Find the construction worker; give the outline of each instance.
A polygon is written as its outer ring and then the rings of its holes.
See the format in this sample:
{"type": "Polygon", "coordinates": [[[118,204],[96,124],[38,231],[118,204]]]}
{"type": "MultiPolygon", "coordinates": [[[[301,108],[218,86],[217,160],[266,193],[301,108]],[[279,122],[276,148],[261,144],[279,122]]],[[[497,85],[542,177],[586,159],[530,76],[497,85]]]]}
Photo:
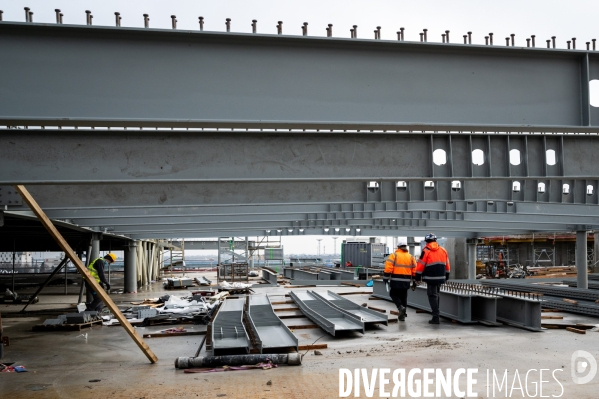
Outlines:
{"type": "Polygon", "coordinates": [[[438,245],[436,235],[431,233],[425,236],[426,246],[422,251],[416,267],[416,281],[423,281],[427,283],[427,293],[433,317],[429,322],[431,324],[439,324],[439,295],[441,285],[449,279],[450,265],[446,250],[438,245]]]}
{"type": "MultiPolygon", "coordinates": [[[[107,264],[111,264],[116,261],[117,257],[114,253],[109,253],[102,258],[98,258],[91,262],[88,267],[88,270],[91,275],[101,287],[105,286],[106,291],[110,291],[110,285],[107,280],[104,273],[104,269],[107,264]]],[[[86,282],[85,284],[87,292],[91,292],[93,299],[91,303],[87,305],[87,310],[92,311],[101,311],[104,306],[101,299],[93,287],[86,282]]]]}
{"type": "Polygon", "coordinates": [[[389,293],[399,312],[398,321],[404,321],[407,314],[407,297],[409,288],[416,271],[416,260],[408,251],[407,242],[403,241],[399,241],[397,245],[397,250],[388,256],[385,264],[384,275],[384,282],[389,285],[389,293]]]}

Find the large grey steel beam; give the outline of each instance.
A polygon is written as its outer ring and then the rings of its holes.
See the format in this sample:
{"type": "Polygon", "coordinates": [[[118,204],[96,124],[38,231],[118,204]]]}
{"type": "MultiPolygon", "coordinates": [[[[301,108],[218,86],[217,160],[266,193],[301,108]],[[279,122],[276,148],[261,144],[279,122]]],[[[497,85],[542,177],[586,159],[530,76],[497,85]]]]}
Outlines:
{"type": "Polygon", "coordinates": [[[240,236],[244,230],[267,229],[341,228],[360,228],[368,226],[394,228],[410,226],[421,226],[464,229],[469,228],[495,229],[499,231],[528,229],[530,231],[570,231],[583,228],[599,228],[599,221],[590,217],[585,220],[579,220],[580,224],[576,224],[576,220],[569,220],[563,217],[547,217],[546,221],[542,217],[521,215],[519,220],[508,218],[501,214],[489,214],[482,218],[470,218],[479,215],[470,213],[460,214],[445,213],[434,215],[427,213],[416,212],[413,216],[393,219],[388,218],[374,219],[367,218],[357,219],[319,220],[315,219],[307,220],[269,220],[267,215],[264,220],[246,222],[238,221],[205,222],[194,220],[167,220],[162,223],[141,220],[136,223],[108,225],[97,227],[101,230],[107,230],[113,233],[123,234],[150,231],[171,230],[219,231],[220,230],[237,231],[240,236]]]}
{"type": "Polygon", "coordinates": [[[95,219],[75,219],[71,221],[75,224],[88,227],[95,226],[122,226],[156,224],[166,224],[237,223],[260,222],[287,222],[308,223],[314,221],[320,221],[341,222],[351,220],[364,220],[367,224],[369,220],[400,219],[449,220],[458,220],[488,222],[511,222],[522,223],[526,222],[541,223],[562,223],[569,226],[578,225],[594,225],[599,226],[599,210],[587,216],[571,216],[513,213],[497,213],[491,212],[469,213],[449,211],[417,211],[413,212],[395,211],[368,213],[338,213],[304,214],[297,213],[272,215],[268,214],[256,215],[213,215],[207,216],[197,215],[163,216],[155,217],[115,218],[107,217],[95,219]]]}
{"type": "MultiPolygon", "coordinates": [[[[184,248],[187,250],[218,250],[218,241],[184,241],[184,248]]],[[[234,248],[238,250],[246,248],[246,242],[244,241],[235,240],[233,244],[234,248]]],[[[179,242],[174,242],[174,244],[179,246],[182,244],[179,242]]]]}
{"type": "MultiPolygon", "coordinates": [[[[252,182],[299,181],[348,182],[390,181],[393,185],[384,192],[391,199],[402,195],[405,188],[396,186],[398,181],[446,181],[449,189],[458,192],[450,183],[455,180],[505,180],[510,190],[512,181],[535,181],[535,199],[540,195],[537,184],[558,180],[594,180],[596,191],[597,170],[594,163],[588,162],[599,149],[599,138],[590,136],[495,135],[460,134],[456,135],[355,133],[345,134],[291,132],[285,133],[241,132],[120,132],[98,129],[86,132],[44,129],[27,131],[9,130],[0,131],[0,184],[111,183],[188,182],[252,182]],[[414,156],[394,157],[407,148],[414,156]],[[509,153],[517,150],[520,155],[511,162],[509,153]],[[434,162],[432,156],[442,150],[443,156],[434,162]]],[[[438,191],[427,187],[411,187],[409,199],[437,199],[438,191]]],[[[498,189],[493,187],[475,185],[464,188],[472,191],[498,189]]],[[[371,187],[373,200],[382,194],[382,188],[371,187]]],[[[542,194],[549,195],[551,187],[545,187],[542,194]]],[[[560,185],[556,190],[561,194],[563,189],[560,185]]],[[[458,193],[451,198],[461,199],[458,193]]]]}
{"type": "Polygon", "coordinates": [[[529,234],[533,232],[529,229],[520,230],[512,228],[508,230],[503,230],[495,228],[487,230],[476,226],[459,227],[455,226],[443,227],[422,226],[415,222],[413,226],[404,226],[395,228],[367,227],[358,228],[354,227],[348,228],[342,228],[337,231],[332,228],[286,229],[270,230],[266,229],[230,230],[212,230],[182,229],[175,226],[172,230],[164,229],[149,231],[129,233],[125,235],[132,239],[185,238],[211,238],[219,236],[230,236],[241,233],[250,237],[263,236],[277,237],[282,236],[297,236],[324,235],[337,236],[341,235],[370,237],[387,236],[406,236],[410,235],[423,236],[433,231],[446,237],[459,237],[474,238],[488,236],[518,234],[529,234]]]}
{"type": "Polygon", "coordinates": [[[1,116],[18,120],[41,118],[58,120],[62,118],[110,122],[119,119],[144,119],[171,124],[175,121],[189,124],[206,121],[230,123],[254,121],[280,126],[284,123],[336,122],[339,126],[386,123],[405,127],[426,126],[434,130],[455,126],[521,129],[574,129],[597,125],[595,110],[589,108],[588,83],[597,68],[597,56],[593,52],[552,49],[409,42],[210,32],[15,23],[3,22],[0,26],[0,67],[3,72],[2,91],[11,94],[0,99],[1,116]]]}
{"type": "MultiPolygon", "coordinates": [[[[298,340],[285,324],[279,318],[274,311],[269,297],[265,295],[251,295],[246,298],[247,309],[246,311],[247,323],[253,331],[257,348],[261,354],[265,350],[276,350],[280,351],[284,348],[294,348],[297,352],[298,344],[298,340]]],[[[276,275],[275,277],[275,285],[276,283],[276,275]]]]}
{"type": "MultiPolygon", "coordinates": [[[[428,201],[365,203],[298,204],[297,203],[260,205],[260,204],[222,206],[214,205],[190,206],[145,206],[133,207],[109,205],[105,208],[91,207],[51,208],[45,207],[46,213],[53,219],[68,220],[77,224],[82,223],[96,224],[110,220],[134,220],[138,219],[157,220],[183,216],[192,217],[218,218],[218,220],[224,220],[235,215],[245,221],[257,220],[265,215],[279,216],[290,215],[297,220],[303,216],[307,219],[351,219],[364,217],[377,218],[401,218],[414,213],[482,213],[512,215],[538,215],[541,219],[547,215],[559,217],[599,217],[599,207],[592,205],[531,203],[503,201],[478,201],[428,201]]],[[[14,206],[6,213],[34,217],[30,210],[15,210],[14,206]]]]}

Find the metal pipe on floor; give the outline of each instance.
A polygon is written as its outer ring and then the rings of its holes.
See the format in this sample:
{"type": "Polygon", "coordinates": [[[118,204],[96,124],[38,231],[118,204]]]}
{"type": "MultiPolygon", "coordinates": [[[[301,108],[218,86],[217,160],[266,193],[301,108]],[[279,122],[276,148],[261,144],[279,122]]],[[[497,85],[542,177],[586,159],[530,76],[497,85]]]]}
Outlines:
{"type": "Polygon", "coordinates": [[[297,353],[290,353],[288,354],[256,354],[238,355],[216,356],[194,357],[180,357],[175,360],[175,367],[181,369],[207,367],[219,367],[227,365],[229,366],[252,365],[270,361],[274,364],[301,365],[301,354],[297,353]]]}
{"type": "Polygon", "coordinates": [[[575,260],[577,271],[577,287],[580,289],[588,289],[588,281],[587,258],[587,233],[585,229],[580,231],[576,231],[576,247],[575,260]]]}

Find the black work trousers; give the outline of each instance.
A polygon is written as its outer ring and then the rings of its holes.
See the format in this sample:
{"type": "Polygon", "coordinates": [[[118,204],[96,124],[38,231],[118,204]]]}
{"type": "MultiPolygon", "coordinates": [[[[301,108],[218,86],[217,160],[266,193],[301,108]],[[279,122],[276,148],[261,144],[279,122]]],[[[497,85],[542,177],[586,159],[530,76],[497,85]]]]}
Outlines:
{"type": "Polygon", "coordinates": [[[439,296],[441,285],[439,284],[435,284],[427,283],[427,293],[429,301],[430,306],[432,311],[433,318],[438,319],[439,317],[439,304],[440,296],[439,296]]]}
{"type": "Polygon", "coordinates": [[[102,300],[92,287],[86,282],[86,284],[85,282],[87,292],[91,293],[93,298],[92,302],[87,305],[87,310],[92,311],[96,311],[100,312],[104,308],[104,304],[102,300]]]}
{"type": "Polygon", "coordinates": [[[391,288],[389,293],[391,298],[395,304],[398,310],[401,310],[401,306],[402,306],[407,309],[407,303],[408,289],[391,288]]]}

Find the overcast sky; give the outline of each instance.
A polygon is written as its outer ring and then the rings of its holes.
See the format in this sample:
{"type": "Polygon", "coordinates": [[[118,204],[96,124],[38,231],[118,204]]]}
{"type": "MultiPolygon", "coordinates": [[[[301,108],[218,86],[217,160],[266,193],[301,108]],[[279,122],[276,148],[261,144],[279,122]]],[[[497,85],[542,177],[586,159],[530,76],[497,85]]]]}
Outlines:
{"type": "Polygon", "coordinates": [[[225,30],[225,18],[232,18],[232,31],[247,32],[251,31],[251,19],[257,19],[259,33],[275,34],[277,21],[283,21],[283,34],[300,35],[302,22],[309,22],[309,35],[326,36],[326,24],[333,23],[333,36],[348,37],[352,25],[358,25],[358,37],[363,38],[373,38],[373,30],[378,26],[382,27],[382,39],[394,40],[399,27],[406,27],[406,40],[419,40],[419,33],[424,28],[429,29],[429,41],[440,41],[442,32],[449,29],[451,41],[461,41],[463,34],[472,30],[475,43],[484,43],[484,36],[490,32],[495,34],[495,44],[503,44],[505,38],[512,33],[516,34],[516,44],[526,45],[525,38],[535,34],[540,47],[552,36],[557,36],[558,47],[566,47],[566,41],[576,36],[580,47],[587,41],[598,36],[597,21],[599,14],[599,1],[584,0],[554,1],[549,0],[521,1],[509,0],[499,1],[463,0],[395,1],[375,0],[363,1],[341,0],[223,0],[217,1],[165,0],[104,0],[100,1],[88,0],[6,0],[0,2],[6,20],[24,22],[24,6],[30,7],[34,13],[34,22],[55,22],[54,8],[60,8],[64,14],[64,24],[85,24],[85,10],[92,10],[94,25],[114,25],[114,11],[120,11],[123,26],[143,27],[143,13],[149,14],[151,28],[171,28],[170,15],[177,15],[179,29],[198,29],[198,16],[205,16],[205,29],[219,31],[225,30]]]}
{"type": "MultiPolygon", "coordinates": [[[[225,18],[232,18],[232,32],[251,32],[251,19],[258,19],[258,33],[275,34],[277,21],[283,21],[283,34],[300,35],[302,22],[309,22],[309,36],[326,36],[326,26],[333,23],[333,37],[349,37],[351,25],[358,25],[358,38],[372,39],[377,26],[382,26],[381,39],[394,41],[399,27],[404,27],[406,40],[417,41],[423,28],[427,28],[429,41],[441,41],[441,34],[449,29],[451,42],[461,42],[464,34],[472,30],[474,43],[484,44],[484,36],[493,31],[496,45],[505,44],[505,37],[516,34],[516,45],[526,45],[526,38],[536,34],[537,47],[545,46],[545,40],[557,35],[557,47],[566,48],[566,41],[576,36],[578,48],[584,48],[584,43],[599,36],[599,1],[583,0],[556,1],[546,0],[525,1],[507,0],[501,1],[461,0],[397,1],[373,0],[363,1],[341,0],[223,0],[217,1],[165,0],[87,0],[16,0],[0,1],[0,10],[4,11],[4,20],[24,22],[24,6],[32,8],[34,22],[54,23],[56,7],[64,13],[64,24],[85,24],[85,10],[92,10],[94,25],[114,25],[114,11],[121,12],[123,26],[143,27],[143,13],[150,14],[150,28],[171,28],[171,15],[176,15],[179,29],[198,30],[198,16],[205,17],[205,30],[225,31],[225,18]]],[[[283,237],[286,253],[309,252],[316,253],[318,237],[300,238],[283,237]]],[[[321,252],[333,253],[333,241],[331,237],[323,237],[321,252]]],[[[337,241],[339,247],[343,238],[337,241]]]]}

